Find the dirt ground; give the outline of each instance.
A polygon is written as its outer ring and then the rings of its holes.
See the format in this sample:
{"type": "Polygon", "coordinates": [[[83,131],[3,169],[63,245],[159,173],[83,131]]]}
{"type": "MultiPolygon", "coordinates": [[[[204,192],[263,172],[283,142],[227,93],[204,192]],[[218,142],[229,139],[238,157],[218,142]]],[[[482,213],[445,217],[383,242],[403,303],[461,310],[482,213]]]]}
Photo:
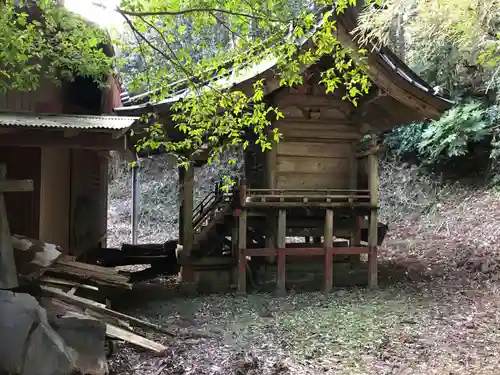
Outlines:
{"type": "Polygon", "coordinates": [[[496,355],[500,350],[500,290],[497,284],[488,280],[478,281],[469,273],[452,272],[433,277],[433,266],[415,267],[415,261],[410,268],[392,263],[381,268],[382,285],[379,291],[369,291],[363,288],[335,290],[326,300],[321,293],[295,293],[291,290],[287,297],[279,298],[265,294],[257,294],[241,297],[226,295],[191,298],[172,298],[172,292],[166,293],[164,297],[144,298],[141,303],[128,311],[139,317],[164,325],[174,323],[180,326],[207,330],[215,336],[210,339],[169,339],[157,335],[151,337],[168,345],[169,350],[164,356],[154,356],[123,345],[111,361],[112,372],[117,375],[230,374],[240,375],[253,374],[452,374],[500,374],[500,364],[496,355]],[[399,279],[383,277],[388,274],[401,275],[399,279]]]}
{"type": "Polygon", "coordinates": [[[152,337],[170,347],[165,356],[154,356],[123,345],[111,361],[111,368],[116,375],[164,375],[197,374],[243,375],[312,374],[381,374],[495,375],[500,373],[500,294],[500,202],[498,192],[458,186],[439,186],[431,179],[409,168],[396,170],[392,166],[382,168],[381,200],[382,204],[382,220],[390,224],[388,234],[380,251],[380,290],[371,292],[363,288],[335,290],[326,301],[320,293],[290,293],[285,299],[266,294],[253,294],[242,298],[231,295],[182,298],[177,296],[174,284],[159,285],[153,294],[138,292],[143,298],[131,300],[128,312],[163,325],[173,324],[209,330],[216,336],[211,339],[171,340],[161,336],[152,337]]]}

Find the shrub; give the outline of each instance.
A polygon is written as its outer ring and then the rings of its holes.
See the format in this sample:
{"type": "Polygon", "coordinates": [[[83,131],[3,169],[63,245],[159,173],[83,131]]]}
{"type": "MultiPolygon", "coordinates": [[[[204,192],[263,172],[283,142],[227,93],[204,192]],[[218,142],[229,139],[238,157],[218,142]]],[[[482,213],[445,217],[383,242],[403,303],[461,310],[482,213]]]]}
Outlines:
{"type": "Polygon", "coordinates": [[[418,157],[419,153],[418,146],[421,141],[423,132],[427,129],[427,124],[423,123],[411,123],[413,124],[398,127],[386,135],[384,139],[384,143],[393,154],[406,159],[407,158],[418,157]]]}
{"type": "Polygon", "coordinates": [[[406,160],[416,158],[418,162],[431,166],[455,161],[458,157],[465,156],[472,148],[471,146],[475,145],[482,141],[492,139],[492,157],[496,157],[495,149],[500,149],[500,143],[494,135],[496,111],[492,112],[491,108],[486,109],[479,101],[469,101],[458,105],[448,111],[438,120],[425,123],[416,123],[396,128],[385,136],[384,142],[392,154],[400,157],[406,160]]]}
{"type": "Polygon", "coordinates": [[[479,142],[492,135],[492,122],[488,120],[486,111],[482,104],[476,101],[471,101],[464,104],[455,106],[444,114],[439,120],[430,122],[421,136],[421,140],[418,144],[418,150],[420,155],[427,164],[435,164],[459,156],[467,154],[470,144],[479,142]]]}

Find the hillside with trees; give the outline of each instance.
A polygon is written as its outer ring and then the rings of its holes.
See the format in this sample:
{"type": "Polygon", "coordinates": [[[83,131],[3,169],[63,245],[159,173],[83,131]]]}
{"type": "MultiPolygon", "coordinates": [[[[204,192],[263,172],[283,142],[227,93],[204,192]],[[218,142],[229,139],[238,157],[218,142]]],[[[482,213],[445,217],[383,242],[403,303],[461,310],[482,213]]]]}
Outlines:
{"type": "MultiPolygon", "coordinates": [[[[463,183],[485,186],[494,189],[498,179],[499,136],[498,132],[500,72],[498,68],[500,41],[496,31],[500,18],[500,8],[496,1],[457,1],[439,2],[437,7],[429,7],[426,1],[402,0],[383,1],[383,6],[373,4],[365,9],[355,34],[359,39],[389,46],[408,65],[438,91],[449,96],[456,104],[440,120],[406,125],[379,136],[387,148],[383,165],[385,169],[393,165],[400,171],[423,174],[436,186],[463,183]]],[[[170,61],[173,82],[187,73],[175,63],[176,50],[188,54],[190,63],[210,61],[217,65],[223,49],[236,55],[251,42],[259,42],[263,36],[275,35],[276,28],[258,29],[260,13],[256,19],[250,16],[247,20],[248,43],[242,43],[241,35],[232,28],[229,21],[215,16],[208,25],[194,29],[184,37],[178,32],[193,27],[193,21],[177,16],[173,25],[165,24],[162,29],[155,28],[143,29],[153,37],[149,41],[150,52],[154,54],[166,41],[159,37],[159,32],[165,34],[172,27],[177,38],[168,44],[171,54],[170,61]]],[[[166,95],[170,87],[161,88],[148,86],[144,80],[149,74],[135,74],[140,70],[147,72],[144,66],[149,55],[141,55],[139,48],[142,44],[132,43],[126,54],[133,54],[135,67],[127,66],[123,73],[125,77],[134,77],[136,85],[131,85],[132,90],[157,90],[157,98],[166,95]]],[[[143,189],[149,190],[151,176],[156,174],[157,167],[175,164],[175,159],[159,157],[144,161],[143,189]]],[[[177,180],[173,168],[161,167],[168,175],[160,193],[156,186],[152,194],[166,194],[172,197],[171,204],[175,204],[177,187],[171,182],[177,180]]],[[[213,175],[215,179],[234,174],[235,167],[230,167],[231,174],[223,172],[228,159],[205,168],[199,181],[207,181],[206,175],[213,175]]],[[[307,3],[286,2],[286,8],[291,16],[308,18],[307,3]]],[[[120,169],[119,191],[125,192],[127,167],[120,169]]],[[[148,199],[144,199],[143,209],[149,212],[148,199]]],[[[125,201],[120,206],[125,208],[120,217],[127,217],[125,201]]],[[[186,145],[170,145],[178,150],[186,145]]],[[[192,130],[200,130],[195,123],[192,130]]],[[[387,216],[389,224],[395,221],[387,216]]],[[[174,223],[176,219],[169,219],[168,223],[174,223]]],[[[393,201],[392,206],[401,204],[393,201]]],[[[172,238],[165,231],[165,237],[172,238]]],[[[272,9],[267,14],[271,18],[272,9]]],[[[226,152],[224,148],[216,152],[226,152]]],[[[159,69],[165,66],[156,64],[159,69]]],[[[141,22],[148,21],[140,17],[141,22]]],[[[263,55],[256,54],[255,59],[263,55]]]]}

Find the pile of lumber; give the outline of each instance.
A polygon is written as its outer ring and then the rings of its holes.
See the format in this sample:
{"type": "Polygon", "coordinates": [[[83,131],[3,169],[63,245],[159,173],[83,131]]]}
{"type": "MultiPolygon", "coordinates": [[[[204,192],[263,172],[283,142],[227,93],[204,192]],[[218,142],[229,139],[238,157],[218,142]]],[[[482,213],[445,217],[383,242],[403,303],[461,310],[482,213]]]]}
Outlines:
{"type": "Polygon", "coordinates": [[[49,312],[57,314],[64,314],[69,312],[87,318],[98,319],[106,325],[106,334],[108,338],[121,340],[157,353],[161,353],[167,348],[163,345],[148,339],[134,331],[134,327],[154,330],[170,336],[175,336],[179,333],[121,313],[110,309],[107,294],[114,290],[131,290],[133,285],[129,283],[129,277],[120,274],[112,268],[108,268],[76,261],[74,257],[63,254],[61,247],[19,235],[12,235],[12,242],[20,287],[15,291],[31,291],[24,285],[36,285],[41,306],[49,312]],[[105,300],[106,304],[99,302],[105,300]]]}
{"type": "Polygon", "coordinates": [[[106,326],[106,336],[111,339],[124,341],[141,348],[149,350],[156,353],[163,353],[167,348],[163,345],[134,332],[135,327],[150,329],[162,333],[175,334],[159,326],[113,310],[109,308],[104,304],[85,298],[78,296],[71,292],[66,292],[58,288],[45,285],[41,285],[42,291],[41,305],[47,310],[59,314],[70,312],[81,316],[89,317],[102,321],[106,326]]]}
{"type": "Polygon", "coordinates": [[[118,273],[117,271],[112,268],[103,267],[76,261],[74,257],[68,256],[63,254],[57,258],[53,264],[47,269],[45,274],[58,278],[79,281],[88,284],[107,288],[132,289],[132,284],[129,283],[129,277],[118,273]]]}
{"type": "Polygon", "coordinates": [[[12,235],[12,243],[19,281],[31,281],[39,279],[44,275],[49,275],[53,278],[93,285],[100,287],[126,289],[130,290],[132,286],[129,282],[129,277],[120,274],[114,269],[84,263],[76,261],[74,257],[63,254],[62,250],[59,246],[23,236],[17,235],[12,235]]]}

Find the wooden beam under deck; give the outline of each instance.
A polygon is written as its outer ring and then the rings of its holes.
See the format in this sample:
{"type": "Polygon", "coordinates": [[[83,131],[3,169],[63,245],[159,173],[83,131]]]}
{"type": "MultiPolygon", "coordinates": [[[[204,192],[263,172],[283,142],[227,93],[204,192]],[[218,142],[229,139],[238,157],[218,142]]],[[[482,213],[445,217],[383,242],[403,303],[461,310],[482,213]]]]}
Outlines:
{"type": "Polygon", "coordinates": [[[283,208],[304,207],[335,208],[343,207],[358,208],[378,208],[373,206],[368,202],[355,202],[351,203],[347,202],[305,202],[246,202],[243,207],[250,208],[283,208]]]}

